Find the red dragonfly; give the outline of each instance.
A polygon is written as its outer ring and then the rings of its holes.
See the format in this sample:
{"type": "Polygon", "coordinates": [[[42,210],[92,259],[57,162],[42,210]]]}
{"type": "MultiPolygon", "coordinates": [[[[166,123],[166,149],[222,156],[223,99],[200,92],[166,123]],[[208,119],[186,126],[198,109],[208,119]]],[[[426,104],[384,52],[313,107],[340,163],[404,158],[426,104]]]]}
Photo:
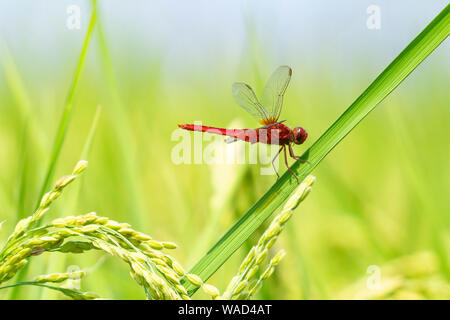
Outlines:
{"type": "Polygon", "coordinates": [[[226,142],[232,142],[237,140],[241,140],[253,143],[259,142],[263,143],[280,145],[281,147],[272,161],[272,165],[278,177],[278,173],[275,167],[274,162],[281,152],[284,151],[285,164],[293,176],[298,180],[296,176],[290,168],[287,159],[287,147],[291,157],[297,161],[306,161],[295,155],[291,144],[301,144],[306,140],[308,135],[305,129],[298,127],[291,129],[282,123],[286,120],[278,121],[281,112],[283,101],[283,97],[292,76],[292,69],[287,66],[280,66],[271,76],[266,85],[259,101],[249,84],[238,82],[233,84],[232,89],[232,93],[234,98],[237,103],[259,121],[264,126],[256,129],[227,129],[189,124],[179,125],[180,128],[187,130],[213,133],[223,135],[230,137],[226,142]]]}

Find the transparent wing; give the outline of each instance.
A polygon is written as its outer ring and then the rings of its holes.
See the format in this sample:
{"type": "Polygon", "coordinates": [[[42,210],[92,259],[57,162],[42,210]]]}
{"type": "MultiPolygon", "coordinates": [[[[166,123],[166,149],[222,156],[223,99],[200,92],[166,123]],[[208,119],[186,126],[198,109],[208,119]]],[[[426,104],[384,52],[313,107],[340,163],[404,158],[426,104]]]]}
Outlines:
{"type": "Polygon", "coordinates": [[[292,69],[287,66],[280,66],[271,76],[268,81],[262,93],[261,98],[261,103],[268,114],[268,117],[266,123],[273,123],[277,121],[280,115],[282,107],[283,101],[283,97],[286,90],[290,81],[292,73],[292,69]]]}
{"type": "Polygon", "coordinates": [[[259,102],[255,94],[250,86],[244,83],[234,83],[232,86],[232,94],[237,104],[238,104],[248,112],[254,117],[261,123],[265,123],[265,121],[269,118],[269,114],[259,102]]]}

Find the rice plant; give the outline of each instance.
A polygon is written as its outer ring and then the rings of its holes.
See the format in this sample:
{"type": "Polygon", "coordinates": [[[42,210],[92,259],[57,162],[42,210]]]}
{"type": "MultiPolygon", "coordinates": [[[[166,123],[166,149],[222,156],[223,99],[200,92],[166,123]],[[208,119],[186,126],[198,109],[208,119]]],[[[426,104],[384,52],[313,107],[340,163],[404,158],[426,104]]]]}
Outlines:
{"type": "MultiPolygon", "coordinates": [[[[0,284],[13,278],[20,270],[24,268],[32,257],[41,255],[45,252],[52,252],[81,254],[90,250],[100,250],[120,259],[129,265],[131,277],[143,288],[148,299],[190,299],[186,289],[180,281],[185,278],[190,284],[202,289],[214,299],[247,299],[253,296],[261,286],[263,281],[268,279],[285,254],[282,250],[273,256],[259,278],[255,277],[257,272],[284,226],[291,216],[293,211],[309,192],[314,181],[314,177],[308,177],[299,187],[282,212],[274,220],[244,260],[237,275],[233,278],[225,292],[221,296],[217,287],[204,283],[197,275],[188,273],[175,258],[163,251],[177,248],[173,242],[155,240],[151,236],[135,230],[128,223],[120,223],[105,217],[98,216],[93,212],[83,215],[58,218],[43,226],[38,225],[49,210],[53,202],[60,197],[65,188],[75,180],[87,167],[87,161],[82,160],[78,162],[71,174],[60,178],[51,190],[44,195],[34,214],[19,221],[14,231],[9,237],[0,253],[0,284]]],[[[55,290],[73,299],[82,300],[101,298],[96,294],[68,288],[54,286],[69,279],[80,279],[86,274],[85,270],[68,273],[55,273],[36,276],[33,280],[20,282],[0,287],[0,290],[30,285],[55,290]]]]}
{"type": "MultiPolygon", "coordinates": [[[[298,243],[303,231],[314,238],[315,234],[303,229],[303,220],[286,225],[297,205],[309,191],[314,179],[309,175],[317,166],[327,182],[341,189],[321,197],[315,214],[329,210],[326,203],[334,203],[336,211],[361,213],[362,209],[381,210],[355,187],[346,186],[352,178],[357,186],[359,177],[341,175],[351,164],[324,166],[320,163],[341,141],[423,61],[447,38],[450,32],[450,5],[446,7],[388,66],[350,106],[312,145],[303,155],[308,163],[295,163],[291,168],[303,183],[299,187],[288,172],[275,182],[263,196],[259,197],[267,181],[257,185],[251,169],[245,168],[236,173],[224,193],[218,188],[211,190],[203,183],[208,176],[198,175],[199,171],[165,166],[167,145],[159,136],[167,134],[167,113],[149,113],[155,106],[171,104],[194,106],[200,102],[210,104],[192,94],[187,100],[170,90],[146,94],[144,104],[138,94],[126,96],[127,90],[120,87],[130,79],[115,76],[114,56],[110,50],[103,22],[95,1],[71,84],[59,91],[67,92],[63,108],[51,108],[54,115],[62,113],[53,146],[47,147],[46,129],[32,114],[32,99],[10,52],[2,49],[2,69],[20,118],[26,124],[21,136],[19,168],[16,177],[2,180],[0,195],[7,221],[0,221],[0,236],[19,220],[0,252],[0,292],[12,299],[33,295],[18,290],[25,286],[58,292],[72,299],[99,299],[113,296],[114,283],[101,282],[103,277],[89,278],[89,267],[78,271],[40,270],[45,263],[39,262],[50,256],[67,257],[67,261],[90,261],[89,254],[104,254],[121,261],[132,278],[118,298],[135,297],[153,299],[191,299],[196,291],[213,299],[249,299],[253,297],[292,297],[282,290],[274,290],[274,282],[291,290],[294,297],[385,299],[396,298],[440,298],[449,296],[448,234],[443,233],[446,219],[437,213],[447,210],[448,202],[429,201],[433,192],[445,189],[438,182],[431,188],[414,169],[420,157],[417,140],[411,145],[408,120],[392,111],[402,104],[397,97],[391,97],[389,114],[396,130],[386,145],[392,150],[403,149],[405,159],[392,161],[392,165],[383,172],[395,175],[403,170],[411,183],[405,193],[405,207],[388,223],[379,220],[381,215],[374,214],[369,218],[357,214],[309,218],[324,227],[315,242],[321,249],[314,262],[298,243]],[[70,193],[73,198],[56,201],[66,189],[87,167],[87,161],[80,161],[70,174],[59,179],[51,189],[50,184],[59,167],[63,167],[79,148],[80,139],[72,138],[87,135],[82,154],[95,168],[90,181],[98,182],[98,186],[86,183],[70,193]],[[101,61],[101,82],[82,77],[86,57],[97,29],[101,61]],[[69,130],[73,116],[81,129],[85,115],[101,93],[103,81],[110,99],[103,100],[105,118],[100,120],[97,112],[91,130],[69,130]],[[366,280],[356,268],[372,260],[379,262],[383,278],[377,291],[367,290],[366,280]],[[430,239],[417,236],[423,212],[429,213],[430,239]],[[336,256],[335,263],[342,264],[338,278],[322,266],[336,256]],[[102,135],[91,161],[90,151],[97,121],[102,135]],[[131,144],[133,140],[144,149],[143,141],[149,140],[152,147],[138,155],[131,144]],[[149,231],[161,238],[178,238],[181,249],[177,250],[174,242],[156,240],[148,235],[149,231]],[[285,260],[281,272],[276,271],[285,254],[299,266],[294,270],[285,260]],[[349,232],[336,235],[332,225],[338,220],[349,232]],[[74,214],[94,204],[101,213],[74,214]],[[241,217],[234,226],[228,213],[232,210],[241,217]],[[267,227],[263,224],[276,210],[282,210],[267,227]],[[81,281],[86,291],[71,287],[70,281],[81,281]],[[247,205],[256,202],[242,217],[241,199],[247,205]],[[223,231],[224,236],[207,252],[208,245],[223,231]],[[11,182],[17,182],[18,196],[9,191],[11,182]],[[243,188],[255,190],[253,195],[238,193],[243,188]],[[154,173],[158,178],[153,186],[147,176],[154,173]],[[114,196],[102,197],[101,189],[109,190],[114,196]],[[161,226],[165,224],[173,226],[171,235],[161,226]],[[410,213],[407,222],[401,220],[404,211],[410,213]],[[243,256],[234,253],[245,244],[243,256]],[[194,268],[186,268],[178,261],[184,261],[187,267],[194,261],[194,268]],[[331,279],[337,279],[331,288],[325,284],[331,279]],[[384,242],[383,234],[396,235],[384,242]],[[362,249],[356,259],[350,252],[362,249]],[[74,108],[77,95],[83,102],[74,108]],[[130,106],[145,104],[143,110],[130,106]],[[29,201],[40,203],[30,209],[29,201]],[[229,260],[234,266],[221,267],[229,260]],[[26,269],[34,259],[35,268],[26,269]],[[42,164],[46,168],[40,181],[42,164]],[[55,209],[49,219],[49,208],[55,209]],[[29,218],[25,212],[34,212],[29,218]],[[102,290],[111,294],[99,294],[102,290]]],[[[370,161],[375,153],[362,154],[368,140],[375,136],[367,130],[358,135],[352,155],[370,161]]],[[[423,113],[430,117],[434,114],[436,132],[446,133],[446,108],[440,108],[440,115],[429,108],[423,113]]],[[[427,105],[446,106],[444,93],[426,101],[427,105]]],[[[100,266],[109,279],[125,270],[100,266]]],[[[221,172],[222,176],[212,172],[213,185],[220,186],[227,172],[221,172]]],[[[385,183],[391,187],[384,192],[399,192],[398,178],[385,183]]],[[[436,150],[443,152],[436,156],[436,169],[443,165],[437,161],[446,155],[441,142],[436,150]]],[[[153,72],[148,87],[161,85],[153,72]]],[[[364,179],[377,183],[377,175],[367,173],[364,179]]],[[[11,162],[2,159],[3,172],[11,166],[11,162]]],[[[195,92],[195,84],[187,83],[186,87],[195,92]]],[[[311,88],[312,94],[321,95],[321,90],[311,88]]],[[[6,126],[0,138],[10,135],[6,126]]],[[[377,189],[376,198],[378,202],[383,191],[377,189]]],[[[366,127],[381,123],[376,119],[366,127]]],[[[316,250],[313,244],[308,244],[309,251],[316,250]]],[[[438,175],[444,177],[447,171],[443,169],[438,175]]]]}

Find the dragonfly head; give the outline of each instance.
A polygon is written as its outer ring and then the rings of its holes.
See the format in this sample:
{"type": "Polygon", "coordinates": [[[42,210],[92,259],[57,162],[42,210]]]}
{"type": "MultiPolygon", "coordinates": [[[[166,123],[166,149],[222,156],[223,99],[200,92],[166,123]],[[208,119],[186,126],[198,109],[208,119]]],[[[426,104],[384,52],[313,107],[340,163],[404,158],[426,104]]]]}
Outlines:
{"type": "Polygon", "coordinates": [[[294,139],[293,143],[294,142],[296,144],[301,144],[307,139],[308,135],[306,131],[301,127],[297,127],[293,129],[294,139]]]}

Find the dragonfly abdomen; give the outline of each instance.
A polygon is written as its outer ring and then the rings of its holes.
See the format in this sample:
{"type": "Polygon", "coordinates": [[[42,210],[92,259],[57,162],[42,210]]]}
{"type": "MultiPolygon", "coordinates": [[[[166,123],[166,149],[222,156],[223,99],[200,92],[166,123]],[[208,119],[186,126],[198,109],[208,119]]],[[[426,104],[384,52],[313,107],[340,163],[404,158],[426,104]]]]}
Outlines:
{"type": "Polygon", "coordinates": [[[191,131],[204,132],[232,137],[240,139],[239,136],[243,136],[244,132],[249,131],[248,129],[229,129],[213,127],[199,125],[189,124],[186,124],[182,125],[177,125],[182,129],[191,131]]]}
{"type": "Polygon", "coordinates": [[[191,131],[205,132],[222,135],[233,136],[233,137],[237,134],[241,133],[247,130],[248,129],[229,129],[213,127],[199,125],[189,124],[186,124],[182,125],[178,125],[180,128],[191,131]]]}
{"type": "Polygon", "coordinates": [[[264,128],[258,129],[230,129],[220,128],[198,125],[188,124],[183,125],[179,125],[180,128],[191,131],[206,132],[208,133],[222,135],[231,137],[248,142],[253,143],[259,142],[267,144],[274,144],[281,145],[289,143],[289,129],[285,126],[269,129],[264,128]]]}

